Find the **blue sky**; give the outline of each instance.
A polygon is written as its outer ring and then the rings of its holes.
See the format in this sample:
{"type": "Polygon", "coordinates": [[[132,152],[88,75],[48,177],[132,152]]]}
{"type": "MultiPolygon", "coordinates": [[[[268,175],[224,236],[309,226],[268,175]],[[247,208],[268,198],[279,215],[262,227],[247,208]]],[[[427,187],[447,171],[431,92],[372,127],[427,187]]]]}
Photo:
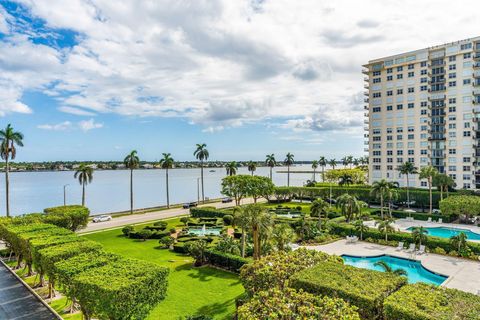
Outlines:
{"type": "MultiPolygon", "coordinates": [[[[307,0],[301,2],[281,0],[140,1],[126,0],[119,3],[106,0],[33,0],[11,1],[0,0],[0,126],[10,123],[25,134],[25,146],[18,154],[17,161],[82,160],[119,160],[132,149],[137,149],[144,160],[157,160],[163,152],[169,152],[178,160],[191,160],[195,143],[207,143],[213,160],[263,160],[266,153],[274,153],[282,160],[286,152],[293,152],[298,160],[311,160],[323,156],[340,158],[347,154],[363,156],[363,78],[360,66],[370,59],[468,37],[478,23],[473,10],[464,13],[460,8],[450,8],[450,19],[442,19],[449,1],[406,1],[399,3],[364,1],[361,6],[355,1],[330,2],[307,0]],[[438,18],[443,28],[430,28],[438,18]],[[407,9],[412,6],[418,9],[414,15],[407,9]],[[372,15],[373,4],[378,14],[372,15]]],[[[480,7],[476,1],[466,1],[465,7],[480,7]]]]}

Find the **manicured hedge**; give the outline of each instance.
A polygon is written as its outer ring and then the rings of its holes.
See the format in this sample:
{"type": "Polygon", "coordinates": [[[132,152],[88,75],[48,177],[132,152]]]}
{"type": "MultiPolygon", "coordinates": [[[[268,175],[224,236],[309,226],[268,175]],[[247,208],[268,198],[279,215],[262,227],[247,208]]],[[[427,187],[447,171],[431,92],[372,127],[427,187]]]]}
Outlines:
{"type": "Polygon", "coordinates": [[[90,213],[89,208],[79,205],[71,205],[67,206],[61,206],[43,209],[47,216],[43,218],[46,223],[51,223],[56,225],[55,220],[64,224],[59,226],[75,231],[85,228],[87,226],[90,213]]]}
{"type": "MultiPolygon", "coordinates": [[[[170,233],[169,231],[154,231],[148,228],[143,228],[152,231],[152,234],[146,239],[160,239],[171,234],[170,233]]],[[[128,236],[129,238],[134,239],[143,239],[143,237],[141,235],[141,230],[137,231],[134,231],[129,233],[128,236]]]]}
{"type": "MultiPolygon", "coordinates": [[[[440,214],[432,214],[416,212],[414,213],[409,213],[404,211],[398,210],[392,210],[392,216],[396,218],[404,218],[411,217],[417,220],[426,221],[430,218],[434,221],[438,221],[439,218],[441,218],[443,222],[447,223],[452,222],[457,219],[458,215],[454,214],[450,215],[440,214]]],[[[372,210],[371,213],[372,214],[380,216],[381,212],[379,208],[378,210],[372,210]]],[[[388,212],[384,210],[384,215],[389,213],[388,212]]]]}
{"type": "Polygon", "coordinates": [[[480,297],[476,295],[457,290],[417,283],[405,286],[385,299],[384,306],[384,314],[386,320],[427,320],[476,319],[480,319],[480,297]]]}
{"type": "Polygon", "coordinates": [[[337,263],[325,262],[308,269],[296,273],[291,279],[291,286],[296,289],[301,289],[316,295],[319,294],[323,296],[338,297],[343,299],[353,305],[357,306],[362,317],[366,319],[378,319],[382,317],[383,312],[382,307],[384,299],[389,295],[397,290],[407,282],[407,278],[386,273],[354,267],[337,263]]]}
{"type": "Polygon", "coordinates": [[[456,195],[454,196],[450,196],[440,202],[440,208],[443,214],[452,214],[465,216],[467,217],[480,216],[480,196],[464,195],[456,195]]]}
{"type": "Polygon", "coordinates": [[[238,273],[241,267],[251,261],[250,260],[236,255],[221,252],[214,250],[206,250],[206,256],[207,262],[212,265],[216,266],[238,273]]]}
{"type": "Polygon", "coordinates": [[[218,210],[212,207],[205,207],[203,208],[190,208],[190,212],[191,216],[195,218],[206,217],[212,217],[223,218],[224,215],[229,213],[222,211],[218,210]]]}

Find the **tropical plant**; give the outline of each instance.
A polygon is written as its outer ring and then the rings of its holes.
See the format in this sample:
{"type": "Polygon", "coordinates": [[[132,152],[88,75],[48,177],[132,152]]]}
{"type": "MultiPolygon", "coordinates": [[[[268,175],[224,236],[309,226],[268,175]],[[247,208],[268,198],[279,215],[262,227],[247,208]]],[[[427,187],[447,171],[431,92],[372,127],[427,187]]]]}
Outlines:
{"type": "Polygon", "coordinates": [[[363,233],[369,230],[369,227],[365,225],[363,220],[361,219],[357,219],[359,220],[355,220],[353,224],[355,228],[355,230],[359,232],[360,234],[360,240],[363,240],[363,233]]]}
{"type": "Polygon", "coordinates": [[[74,174],[74,178],[77,179],[82,186],[82,206],[85,206],[85,189],[86,185],[92,182],[93,176],[93,171],[94,171],[92,167],[84,164],[80,164],[80,165],[76,170],[74,174]]]}
{"type": "Polygon", "coordinates": [[[3,160],[5,160],[5,181],[6,203],[6,216],[9,217],[10,215],[9,189],[9,159],[14,160],[16,156],[16,145],[23,148],[23,139],[24,137],[22,133],[14,130],[10,123],[4,130],[0,130],[0,155],[3,160]]]}
{"type": "Polygon", "coordinates": [[[181,222],[186,226],[187,226],[189,221],[189,217],[182,217],[181,219],[180,217],[180,222],[181,222]]]}
{"type": "Polygon", "coordinates": [[[175,242],[175,238],[174,238],[171,236],[163,236],[159,241],[159,243],[162,247],[163,248],[167,249],[171,247],[175,242]]]}
{"type": "Polygon", "coordinates": [[[336,165],[337,167],[337,163],[336,159],[330,159],[328,162],[328,164],[333,168],[331,169],[335,169],[336,165]]]}
{"type": "Polygon", "coordinates": [[[273,167],[275,167],[277,163],[276,162],[274,155],[275,154],[269,154],[271,155],[266,155],[266,160],[265,162],[268,167],[269,167],[270,171],[270,180],[272,180],[272,173],[273,167]]]}
{"type": "Polygon", "coordinates": [[[376,224],[380,232],[385,234],[385,241],[388,241],[388,233],[391,233],[395,231],[394,227],[391,225],[394,223],[394,219],[388,218],[386,219],[381,221],[377,221],[376,224]]]}
{"type": "Polygon", "coordinates": [[[419,247],[422,245],[422,242],[425,243],[427,239],[427,235],[428,231],[422,226],[418,227],[414,227],[412,231],[412,236],[414,243],[418,243],[419,247]]]}
{"type": "Polygon", "coordinates": [[[294,164],[294,155],[289,152],[288,152],[284,161],[284,163],[287,167],[287,186],[290,186],[290,166],[294,164]]]}
{"type": "Polygon", "coordinates": [[[346,156],[342,158],[341,161],[345,169],[346,169],[346,168],[348,164],[348,159],[346,156]]]}
{"type": "Polygon", "coordinates": [[[200,266],[206,263],[206,251],[208,248],[208,244],[206,241],[202,240],[198,240],[196,241],[189,242],[186,244],[186,248],[189,253],[195,260],[195,266],[200,266]]]}
{"type": "Polygon", "coordinates": [[[204,189],[204,175],[203,171],[204,165],[204,161],[208,160],[209,156],[209,151],[205,148],[208,146],[204,143],[202,144],[196,144],[196,150],[194,151],[194,155],[200,162],[201,172],[202,202],[205,202],[204,189]]]}
{"type": "Polygon", "coordinates": [[[451,237],[450,240],[451,245],[456,248],[457,251],[460,255],[467,250],[468,246],[467,241],[467,237],[465,233],[463,232],[461,232],[456,235],[451,237]]]}
{"type": "Polygon", "coordinates": [[[439,174],[435,175],[432,182],[433,186],[437,187],[440,191],[440,196],[442,201],[443,199],[443,193],[446,192],[448,197],[449,188],[454,186],[455,184],[455,180],[454,182],[453,178],[448,175],[444,174],[439,174]]]}
{"type": "Polygon", "coordinates": [[[325,180],[325,176],[324,175],[325,171],[325,167],[327,164],[327,159],[323,156],[322,155],[319,159],[318,163],[322,170],[322,182],[326,181],[325,180]]]}
{"type": "Polygon", "coordinates": [[[228,176],[232,176],[236,175],[238,167],[238,165],[236,161],[232,161],[226,164],[226,171],[228,176]]]}
{"type": "Polygon", "coordinates": [[[328,209],[329,205],[327,202],[322,199],[317,199],[312,202],[312,203],[310,207],[310,212],[311,216],[318,216],[318,229],[321,230],[322,224],[322,215],[326,215],[327,213],[327,207],[328,209]]]}
{"type": "MultiPolygon", "coordinates": [[[[354,183],[353,179],[351,175],[347,173],[345,173],[341,175],[339,179],[339,185],[342,186],[348,187],[350,185],[354,183]]],[[[348,193],[348,188],[347,191],[348,193]]]]}
{"type": "Polygon", "coordinates": [[[397,169],[400,173],[406,175],[407,185],[406,184],[407,198],[407,207],[410,208],[410,202],[409,187],[410,189],[409,180],[409,175],[413,175],[418,173],[417,169],[414,165],[413,163],[408,161],[399,166],[397,169]]]}
{"type": "Polygon", "coordinates": [[[258,260],[261,256],[261,246],[260,239],[261,235],[269,229],[272,224],[273,220],[270,214],[266,210],[264,206],[256,204],[248,204],[243,209],[245,215],[246,223],[252,231],[253,245],[253,259],[258,260]]]}
{"type": "Polygon", "coordinates": [[[347,194],[343,194],[337,198],[337,200],[336,204],[337,208],[340,208],[341,212],[345,217],[347,222],[348,222],[353,218],[354,218],[361,213],[363,205],[363,202],[357,200],[355,196],[347,194]]]}
{"type": "Polygon", "coordinates": [[[426,179],[428,184],[429,192],[429,203],[430,201],[429,209],[429,213],[432,214],[432,208],[433,204],[432,197],[432,189],[433,179],[438,173],[438,171],[432,166],[426,166],[421,168],[419,176],[420,179],[426,179]]]}
{"type": "Polygon", "coordinates": [[[313,181],[316,181],[316,171],[319,165],[318,161],[317,160],[313,160],[312,162],[312,166],[311,164],[313,171],[313,181]]]}
{"type": "Polygon", "coordinates": [[[255,171],[256,171],[257,165],[257,163],[253,161],[249,161],[247,167],[248,171],[251,172],[252,177],[253,176],[255,171]]]}
{"type": "Polygon", "coordinates": [[[390,184],[387,180],[383,179],[376,181],[372,184],[372,188],[371,189],[370,194],[374,196],[378,199],[380,199],[381,213],[381,218],[384,219],[384,197],[386,196],[390,189],[390,184]]]}
{"type": "Polygon", "coordinates": [[[375,262],[374,265],[380,267],[384,270],[384,272],[393,274],[401,276],[407,276],[407,272],[403,269],[400,268],[398,269],[393,270],[393,269],[389,264],[384,261],[380,260],[382,261],[375,262]]]}
{"type": "Polygon", "coordinates": [[[224,236],[222,237],[221,237],[217,244],[215,248],[216,251],[219,251],[225,253],[236,255],[240,255],[241,251],[240,246],[237,240],[236,240],[232,237],[228,236],[224,236]]]}
{"type": "Polygon", "coordinates": [[[130,171],[130,213],[133,214],[134,201],[133,198],[133,170],[139,167],[139,163],[140,161],[136,150],[132,150],[124,159],[124,164],[130,171]]]}
{"type": "Polygon", "coordinates": [[[160,159],[159,164],[161,168],[166,170],[166,194],[167,204],[167,208],[170,208],[169,195],[169,169],[173,168],[174,163],[174,159],[172,158],[170,153],[162,153],[163,157],[164,158],[160,159]]]}
{"type": "Polygon", "coordinates": [[[281,224],[276,224],[272,229],[271,235],[271,239],[278,251],[286,251],[288,247],[286,246],[295,239],[295,235],[294,231],[288,224],[284,223],[279,223],[281,224]]]}
{"type": "Polygon", "coordinates": [[[248,214],[244,211],[242,207],[238,206],[235,206],[233,210],[234,224],[239,226],[241,230],[241,257],[245,257],[246,235],[246,231],[248,227],[249,220],[248,218],[248,214]]]}

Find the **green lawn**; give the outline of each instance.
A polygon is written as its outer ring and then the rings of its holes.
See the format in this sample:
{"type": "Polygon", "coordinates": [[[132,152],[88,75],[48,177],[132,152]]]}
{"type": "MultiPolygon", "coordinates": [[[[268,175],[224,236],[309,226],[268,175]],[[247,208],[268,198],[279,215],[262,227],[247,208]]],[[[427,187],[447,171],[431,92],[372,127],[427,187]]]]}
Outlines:
{"type": "MultiPolygon", "coordinates": [[[[211,315],[216,319],[229,319],[235,308],[235,298],[243,293],[243,287],[240,282],[237,275],[209,267],[193,268],[191,257],[178,254],[168,250],[158,248],[158,240],[147,240],[146,242],[125,238],[120,229],[84,235],[90,239],[100,242],[106,250],[130,257],[150,261],[170,268],[170,272],[167,296],[151,313],[148,319],[178,319],[179,317],[198,313],[211,315]]],[[[178,227],[182,225],[178,219],[168,220],[167,230],[172,227],[178,227]]]]}

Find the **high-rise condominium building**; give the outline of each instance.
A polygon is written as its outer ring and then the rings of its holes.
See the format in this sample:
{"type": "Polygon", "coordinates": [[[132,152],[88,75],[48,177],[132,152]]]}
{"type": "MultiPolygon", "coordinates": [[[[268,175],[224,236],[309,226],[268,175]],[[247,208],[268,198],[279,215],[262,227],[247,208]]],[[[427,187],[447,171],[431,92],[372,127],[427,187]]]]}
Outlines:
{"type": "MultiPolygon", "coordinates": [[[[407,161],[414,163],[417,168],[430,165],[453,178],[457,188],[480,189],[480,130],[479,126],[480,114],[480,37],[469,39],[373,60],[364,66],[365,82],[365,125],[366,151],[369,155],[370,183],[383,178],[406,185],[406,178],[397,171],[398,166],[407,161]]],[[[427,181],[421,181],[417,175],[409,177],[411,186],[422,187],[427,186],[427,181]]]]}

